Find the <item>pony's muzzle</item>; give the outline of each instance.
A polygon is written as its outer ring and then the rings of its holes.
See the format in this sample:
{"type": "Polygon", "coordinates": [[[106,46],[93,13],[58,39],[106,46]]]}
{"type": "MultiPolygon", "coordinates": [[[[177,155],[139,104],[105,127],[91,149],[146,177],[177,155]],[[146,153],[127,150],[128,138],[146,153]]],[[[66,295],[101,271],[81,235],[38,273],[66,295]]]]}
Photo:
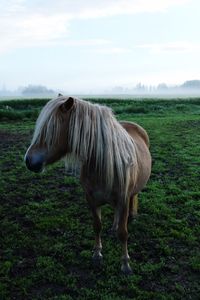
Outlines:
{"type": "Polygon", "coordinates": [[[36,154],[38,155],[34,155],[32,156],[26,155],[25,160],[26,165],[29,170],[37,173],[42,171],[43,169],[44,162],[44,158],[43,155],[42,155],[36,154]]]}

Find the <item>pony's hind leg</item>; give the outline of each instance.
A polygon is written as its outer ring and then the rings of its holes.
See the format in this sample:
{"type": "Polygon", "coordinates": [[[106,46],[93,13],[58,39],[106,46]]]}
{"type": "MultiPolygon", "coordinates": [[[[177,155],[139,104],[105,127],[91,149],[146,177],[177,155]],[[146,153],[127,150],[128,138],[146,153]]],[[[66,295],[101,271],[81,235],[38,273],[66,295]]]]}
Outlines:
{"type": "Polygon", "coordinates": [[[130,197],[129,208],[129,216],[133,217],[134,219],[137,216],[138,212],[138,194],[136,194],[130,197]]]}
{"type": "Polygon", "coordinates": [[[128,204],[123,204],[123,208],[122,206],[119,210],[119,220],[117,232],[118,233],[118,237],[119,239],[122,244],[122,262],[121,269],[124,274],[128,275],[132,274],[132,270],[129,264],[130,258],[128,252],[127,244],[128,236],[127,224],[128,220],[129,206],[128,204]]]}

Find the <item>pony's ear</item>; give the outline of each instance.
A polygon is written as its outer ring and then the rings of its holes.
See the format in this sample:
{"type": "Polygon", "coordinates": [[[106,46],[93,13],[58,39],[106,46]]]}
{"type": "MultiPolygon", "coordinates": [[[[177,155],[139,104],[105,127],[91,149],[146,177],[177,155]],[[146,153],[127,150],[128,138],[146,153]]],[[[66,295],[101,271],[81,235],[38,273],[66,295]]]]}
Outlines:
{"type": "Polygon", "coordinates": [[[58,93],[58,97],[64,96],[60,93],[58,93]]]}
{"type": "Polygon", "coordinates": [[[64,112],[66,112],[70,110],[71,110],[74,105],[74,98],[70,97],[61,105],[61,110],[64,112]]]}

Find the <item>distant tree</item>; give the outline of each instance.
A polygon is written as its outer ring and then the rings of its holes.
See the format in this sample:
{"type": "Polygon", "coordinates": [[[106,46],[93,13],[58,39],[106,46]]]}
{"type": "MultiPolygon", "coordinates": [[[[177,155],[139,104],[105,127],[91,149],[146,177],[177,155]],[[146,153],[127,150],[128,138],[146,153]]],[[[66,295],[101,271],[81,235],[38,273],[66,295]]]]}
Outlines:
{"type": "Polygon", "coordinates": [[[157,86],[157,90],[161,91],[165,91],[169,88],[168,87],[165,83],[161,83],[157,86]]]}
{"type": "Polygon", "coordinates": [[[55,93],[52,89],[48,89],[44,86],[40,85],[28,85],[28,86],[22,89],[22,94],[25,95],[48,95],[55,94],[55,93]]]}
{"type": "Polygon", "coordinates": [[[148,89],[146,86],[140,83],[138,83],[135,88],[136,91],[141,92],[147,91],[148,89]]]}
{"type": "Polygon", "coordinates": [[[113,92],[115,93],[122,94],[124,92],[124,88],[121,86],[117,86],[113,88],[113,92]]]}
{"type": "Polygon", "coordinates": [[[181,88],[190,89],[200,89],[200,80],[188,80],[190,81],[185,81],[181,86],[181,88]]]}
{"type": "Polygon", "coordinates": [[[155,92],[156,91],[156,87],[152,85],[150,85],[148,89],[149,92],[155,92]]]}

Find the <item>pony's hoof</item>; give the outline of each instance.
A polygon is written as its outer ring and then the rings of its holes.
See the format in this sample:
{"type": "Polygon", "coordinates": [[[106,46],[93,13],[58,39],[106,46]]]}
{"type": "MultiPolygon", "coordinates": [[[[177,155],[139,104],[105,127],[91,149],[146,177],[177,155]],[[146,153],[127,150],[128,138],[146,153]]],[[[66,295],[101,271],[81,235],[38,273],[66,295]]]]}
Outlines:
{"type": "Polygon", "coordinates": [[[94,266],[98,267],[102,266],[103,262],[103,257],[101,253],[98,254],[94,253],[92,257],[92,259],[94,266]]]}
{"type": "Polygon", "coordinates": [[[129,264],[125,264],[127,265],[122,265],[121,268],[122,273],[127,276],[134,274],[133,273],[133,272],[129,264]]]}

